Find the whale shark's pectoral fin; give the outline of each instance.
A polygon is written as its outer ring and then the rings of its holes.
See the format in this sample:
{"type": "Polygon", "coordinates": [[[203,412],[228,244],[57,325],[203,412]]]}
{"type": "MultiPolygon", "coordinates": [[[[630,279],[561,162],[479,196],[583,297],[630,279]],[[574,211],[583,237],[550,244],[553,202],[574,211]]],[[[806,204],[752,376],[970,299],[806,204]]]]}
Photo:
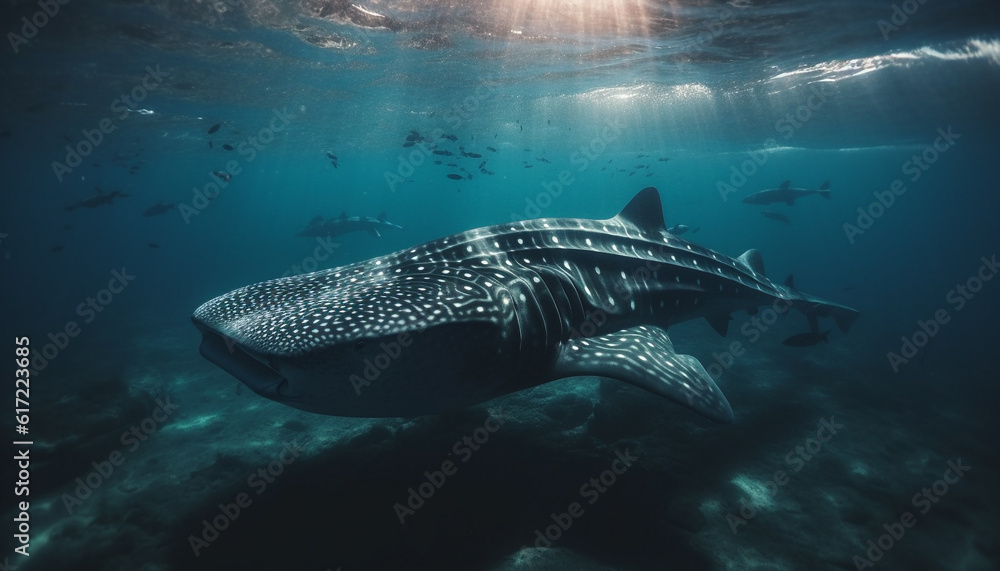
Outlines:
{"type": "Polygon", "coordinates": [[[626,382],[679,403],[713,420],[727,423],[735,419],[727,399],[698,360],[689,355],[677,354],[666,332],[661,328],[650,326],[639,326],[602,336],[570,339],[562,344],[554,370],[557,378],[577,376],[598,376],[626,382]]]}
{"type": "Polygon", "coordinates": [[[368,226],[368,231],[376,237],[381,237],[381,235],[378,230],[375,226],[368,226]]]}

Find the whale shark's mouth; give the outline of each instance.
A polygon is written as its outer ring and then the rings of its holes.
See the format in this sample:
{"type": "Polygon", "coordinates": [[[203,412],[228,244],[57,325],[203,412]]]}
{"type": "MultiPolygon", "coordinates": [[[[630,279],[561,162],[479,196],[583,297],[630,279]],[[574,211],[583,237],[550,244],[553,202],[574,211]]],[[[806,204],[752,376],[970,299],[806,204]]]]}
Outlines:
{"type": "Polygon", "coordinates": [[[274,400],[293,400],[301,395],[293,394],[289,381],[261,359],[243,347],[202,323],[194,322],[203,335],[200,351],[204,357],[235,377],[261,396],[274,400]]]}

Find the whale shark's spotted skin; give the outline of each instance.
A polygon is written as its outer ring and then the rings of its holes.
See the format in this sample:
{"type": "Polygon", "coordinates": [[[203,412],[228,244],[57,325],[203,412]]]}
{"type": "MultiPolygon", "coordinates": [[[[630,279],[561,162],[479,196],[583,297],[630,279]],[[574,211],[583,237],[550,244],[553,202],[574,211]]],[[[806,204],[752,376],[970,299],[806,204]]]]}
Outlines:
{"type": "Polygon", "coordinates": [[[207,302],[192,317],[204,336],[202,353],[264,396],[308,411],[345,416],[403,416],[438,413],[567,376],[592,375],[621,379],[677,401],[715,420],[732,420],[730,405],[702,366],[692,357],[675,353],[665,330],[674,323],[704,316],[723,335],[732,310],[749,310],[782,299],[806,313],[814,324],[816,316],[832,315],[844,331],[858,315],[853,309],[813,299],[765,277],[759,253],[752,250],[735,260],[667,233],[658,192],[652,187],[642,190],[617,217],[608,220],[540,219],[475,229],[381,257],[338,268],[250,285],[207,302]]]}

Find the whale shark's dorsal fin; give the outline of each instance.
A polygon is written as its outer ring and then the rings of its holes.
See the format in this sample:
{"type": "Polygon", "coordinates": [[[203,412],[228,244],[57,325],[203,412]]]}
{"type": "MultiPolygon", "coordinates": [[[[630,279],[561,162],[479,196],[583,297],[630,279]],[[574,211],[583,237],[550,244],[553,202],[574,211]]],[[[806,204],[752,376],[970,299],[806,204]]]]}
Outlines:
{"type": "Polygon", "coordinates": [[[788,189],[790,186],[790,180],[786,180],[784,181],[783,181],[779,188],[782,189],[788,189]]]}
{"type": "Polygon", "coordinates": [[[616,218],[636,226],[644,232],[657,233],[666,229],[659,192],[655,187],[646,187],[634,196],[632,200],[623,208],[616,218]]]}
{"type": "Polygon", "coordinates": [[[381,222],[384,222],[386,219],[387,218],[386,213],[385,211],[382,211],[378,216],[377,220],[381,222]]]}
{"type": "Polygon", "coordinates": [[[758,250],[754,249],[749,249],[738,258],[737,261],[744,266],[761,275],[766,275],[762,256],[758,250]]]}

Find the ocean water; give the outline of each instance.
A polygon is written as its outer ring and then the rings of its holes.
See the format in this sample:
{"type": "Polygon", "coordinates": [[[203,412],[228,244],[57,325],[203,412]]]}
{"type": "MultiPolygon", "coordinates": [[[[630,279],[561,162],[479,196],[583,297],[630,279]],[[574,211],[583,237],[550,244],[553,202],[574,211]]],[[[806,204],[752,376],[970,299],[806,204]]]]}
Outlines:
{"type": "MultiPolygon", "coordinates": [[[[0,313],[10,454],[3,467],[3,569],[232,569],[359,570],[364,569],[987,570],[1000,568],[997,436],[998,209],[1000,6],[988,1],[852,2],[553,0],[466,3],[243,0],[112,2],[5,2],[1,104],[0,313]],[[659,189],[666,224],[691,226],[684,238],[732,258],[755,247],[776,284],[792,273],[800,290],[862,312],[847,334],[833,327],[827,342],[796,348],[781,342],[806,327],[802,315],[735,312],[725,339],[700,319],[668,328],[677,350],[697,358],[729,399],[736,421],[723,425],[626,383],[586,376],[556,381],[446,414],[378,419],[315,415],[263,398],[199,354],[200,334],[189,319],[201,303],[247,284],[355,263],[477,227],[536,218],[610,218],[649,185],[659,189]],[[385,218],[400,227],[332,236],[298,236],[314,218],[342,215],[385,218]],[[785,182],[809,191],[829,182],[829,193],[760,207],[742,199],[785,182]]],[[[464,358],[457,350],[441,352],[442,362],[464,358]]]]}

